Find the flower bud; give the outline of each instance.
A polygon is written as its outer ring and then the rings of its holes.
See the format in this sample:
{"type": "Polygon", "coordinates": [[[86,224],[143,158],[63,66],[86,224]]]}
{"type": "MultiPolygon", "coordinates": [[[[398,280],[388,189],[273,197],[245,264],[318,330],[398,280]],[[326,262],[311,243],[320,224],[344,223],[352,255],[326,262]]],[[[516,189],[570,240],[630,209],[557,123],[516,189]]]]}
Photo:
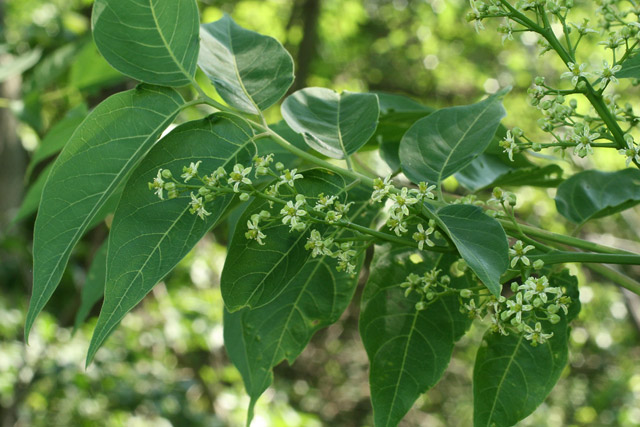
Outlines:
{"type": "Polygon", "coordinates": [[[242,193],[239,195],[239,199],[244,202],[244,201],[248,201],[250,197],[248,193],[242,193]]]}
{"type": "Polygon", "coordinates": [[[279,162],[278,161],[275,165],[276,170],[280,171],[284,170],[285,167],[283,163],[279,162]]]}
{"type": "Polygon", "coordinates": [[[415,304],[415,309],[418,311],[422,311],[426,309],[427,308],[427,304],[423,301],[421,301],[415,304]]]}
{"type": "Polygon", "coordinates": [[[539,259],[533,262],[533,267],[535,270],[539,270],[543,268],[544,266],[544,261],[541,259],[539,259]]]}
{"type": "Polygon", "coordinates": [[[549,315],[549,319],[550,323],[555,324],[557,324],[561,319],[559,315],[555,314],[554,314],[550,316],[549,315]]]}
{"type": "Polygon", "coordinates": [[[460,291],[460,296],[463,298],[471,298],[473,295],[473,291],[472,291],[469,289],[464,289],[460,291]]]}
{"type": "Polygon", "coordinates": [[[259,213],[260,219],[265,219],[265,220],[270,218],[271,216],[270,212],[266,211],[267,210],[263,210],[259,213]]]}
{"type": "Polygon", "coordinates": [[[172,172],[168,169],[163,169],[161,175],[162,173],[162,177],[166,179],[171,179],[172,177],[172,172]]]}

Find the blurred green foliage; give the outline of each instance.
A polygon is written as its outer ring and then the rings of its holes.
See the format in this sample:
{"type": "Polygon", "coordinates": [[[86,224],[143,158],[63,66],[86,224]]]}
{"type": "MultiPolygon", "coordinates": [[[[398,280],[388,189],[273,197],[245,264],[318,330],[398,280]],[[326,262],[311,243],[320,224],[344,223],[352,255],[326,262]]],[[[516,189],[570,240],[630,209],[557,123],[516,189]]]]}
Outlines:
{"type": "MultiPolygon", "coordinates": [[[[30,237],[33,219],[0,231],[0,426],[133,425],[242,425],[248,401],[238,372],[228,362],[222,342],[222,304],[218,284],[227,236],[223,230],[204,240],[169,278],[157,287],[134,312],[128,315],[90,368],[84,370],[83,361],[95,318],[72,335],[72,322],[80,300],[79,293],[92,257],[106,234],[103,224],[88,234],[74,254],[59,290],[37,323],[28,348],[21,340],[30,282],[30,237]]],[[[521,127],[531,136],[541,136],[536,127],[537,111],[527,105],[525,92],[535,74],[558,77],[560,68],[555,61],[539,60],[536,40],[524,35],[519,42],[500,43],[501,35],[490,29],[479,34],[463,19],[468,8],[467,0],[317,0],[317,14],[312,0],[226,1],[200,1],[202,21],[209,22],[228,12],[241,25],[278,38],[309,71],[298,84],[362,91],[367,90],[406,94],[433,108],[468,103],[503,86],[515,86],[505,103],[509,114],[504,123],[521,127]],[[316,23],[311,52],[303,44],[310,19],[316,23]]],[[[598,277],[575,269],[580,281],[583,309],[573,329],[569,366],[547,401],[520,425],[527,426],[640,426],[640,315],[637,301],[598,277]]],[[[8,105],[20,120],[19,132],[26,150],[33,151],[51,126],[70,109],[85,101],[91,108],[108,95],[136,84],[119,76],[99,56],[89,37],[90,0],[22,0],[5,4],[2,49],[17,57],[37,48],[42,50],[41,60],[22,76],[23,98],[8,105]]],[[[357,305],[352,305],[339,323],[319,333],[293,366],[277,367],[274,385],[259,402],[253,426],[371,425],[366,356],[357,333],[357,305]]],[[[467,426],[472,422],[471,371],[484,326],[477,324],[457,346],[450,366],[441,383],[422,397],[403,422],[404,426],[467,426]]],[[[596,241],[638,251],[640,214],[637,208],[587,226],[579,233],[596,241]],[[625,239],[614,239],[609,230],[629,230],[625,239]]],[[[523,188],[519,190],[519,212],[526,221],[555,232],[572,232],[571,226],[558,219],[550,190],[523,188]]],[[[590,158],[600,169],[620,169],[625,159],[612,152],[590,158]]],[[[567,173],[590,165],[582,160],[560,162],[567,173]]],[[[588,17],[592,2],[585,2],[581,13],[588,17]]],[[[457,184],[452,178],[446,189],[456,192],[457,184]]],[[[375,152],[367,160],[382,165],[375,152]]],[[[270,119],[277,119],[279,114],[276,108],[270,110],[270,119]]],[[[626,95],[637,100],[638,92],[635,88],[626,95]]]]}

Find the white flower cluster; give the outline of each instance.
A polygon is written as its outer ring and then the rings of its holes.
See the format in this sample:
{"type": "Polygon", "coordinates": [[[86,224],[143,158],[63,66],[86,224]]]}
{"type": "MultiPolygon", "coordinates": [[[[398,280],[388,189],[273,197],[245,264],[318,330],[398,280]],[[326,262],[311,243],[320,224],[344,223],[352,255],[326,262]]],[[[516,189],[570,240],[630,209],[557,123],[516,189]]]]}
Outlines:
{"type": "Polygon", "coordinates": [[[478,305],[473,293],[461,293],[461,297],[469,300],[463,306],[462,311],[468,313],[471,318],[482,318],[488,315],[490,319],[492,332],[509,335],[509,332],[523,333],[525,338],[534,346],[545,343],[554,333],[546,333],[542,328],[542,322],[546,321],[552,324],[556,324],[561,321],[560,310],[567,316],[571,298],[563,294],[562,288],[550,286],[548,278],[544,276],[539,277],[530,277],[522,284],[513,283],[511,288],[515,295],[509,298],[491,296],[478,305]]]}
{"type": "Polygon", "coordinates": [[[393,231],[397,236],[402,236],[408,232],[408,219],[418,219],[417,230],[412,236],[422,251],[425,245],[432,247],[436,244],[428,237],[431,235],[437,236],[434,222],[430,220],[426,228],[419,220],[416,215],[411,212],[413,206],[418,205],[427,200],[433,200],[435,197],[432,191],[437,187],[424,182],[420,182],[417,188],[410,189],[406,187],[398,189],[392,184],[390,175],[383,179],[379,178],[374,179],[373,188],[373,192],[371,198],[371,203],[380,203],[388,199],[392,202],[389,211],[389,217],[386,222],[387,227],[393,231]]]}

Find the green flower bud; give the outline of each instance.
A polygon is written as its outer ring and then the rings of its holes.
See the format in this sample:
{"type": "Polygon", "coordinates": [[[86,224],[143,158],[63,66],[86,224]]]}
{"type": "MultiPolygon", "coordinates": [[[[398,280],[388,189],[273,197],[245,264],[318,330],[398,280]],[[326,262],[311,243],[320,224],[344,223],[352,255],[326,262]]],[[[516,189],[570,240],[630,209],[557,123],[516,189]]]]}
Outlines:
{"type": "Polygon", "coordinates": [[[426,302],[422,301],[419,302],[415,304],[415,309],[418,311],[422,311],[426,309],[427,307],[427,306],[426,302]]]}
{"type": "Polygon", "coordinates": [[[265,210],[263,210],[259,213],[260,219],[265,219],[265,220],[270,218],[271,217],[271,213],[265,210]]]}
{"type": "Polygon", "coordinates": [[[539,86],[543,85],[545,81],[545,78],[541,76],[536,76],[534,80],[534,83],[539,86]]]}
{"type": "Polygon", "coordinates": [[[278,161],[275,165],[276,170],[280,171],[284,170],[285,167],[283,163],[279,162],[278,161]]]}
{"type": "Polygon", "coordinates": [[[539,259],[533,262],[533,268],[537,270],[539,270],[543,268],[544,266],[544,261],[540,259],[539,259]]]}
{"type": "Polygon", "coordinates": [[[521,137],[524,135],[524,131],[520,128],[518,127],[514,127],[512,130],[512,134],[516,137],[521,137]]]}
{"type": "Polygon", "coordinates": [[[542,145],[539,143],[533,143],[531,149],[536,152],[540,152],[542,149],[542,145]]]}
{"type": "Polygon", "coordinates": [[[520,285],[516,282],[512,282],[510,286],[511,291],[515,293],[518,291],[518,286],[520,285]]]}
{"type": "Polygon", "coordinates": [[[168,169],[163,169],[162,172],[162,177],[166,179],[171,179],[172,177],[172,172],[168,169]]]}
{"type": "Polygon", "coordinates": [[[239,195],[239,199],[242,201],[248,201],[250,197],[248,193],[242,193],[239,195]]]}
{"type": "Polygon", "coordinates": [[[211,191],[205,187],[200,187],[198,190],[198,194],[202,196],[204,196],[208,194],[210,194],[211,191]]]}
{"type": "Polygon", "coordinates": [[[581,82],[580,80],[576,86],[576,89],[580,91],[582,91],[586,90],[587,86],[585,81],[581,80],[581,82]]]}
{"type": "Polygon", "coordinates": [[[464,289],[460,291],[460,296],[463,298],[471,298],[473,295],[473,291],[472,291],[469,289],[464,289]]]}
{"type": "Polygon", "coordinates": [[[559,315],[555,314],[554,314],[550,316],[549,315],[549,319],[550,323],[555,324],[557,324],[561,319],[559,315]]]}
{"type": "Polygon", "coordinates": [[[560,307],[554,304],[549,304],[546,309],[549,314],[554,314],[558,312],[560,307]]]}

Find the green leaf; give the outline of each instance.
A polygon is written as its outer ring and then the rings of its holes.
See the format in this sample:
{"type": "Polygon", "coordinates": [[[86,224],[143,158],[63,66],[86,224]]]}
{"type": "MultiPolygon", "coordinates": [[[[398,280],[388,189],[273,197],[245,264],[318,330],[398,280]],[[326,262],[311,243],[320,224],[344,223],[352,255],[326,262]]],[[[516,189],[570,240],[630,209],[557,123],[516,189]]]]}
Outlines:
{"type": "Polygon", "coordinates": [[[628,58],[623,62],[620,70],[615,73],[615,77],[620,78],[640,78],[640,55],[636,54],[628,58]]]}
{"type": "Polygon", "coordinates": [[[106,263],[108,244],[106,239],[95,254],[93,259],[81,292],[81,302],[75,317],[74,327],[74,331],[78,329],[85,321],[94,305],[102,298],[104,294],[106,275],[106,263]]]}
{"type": "Polygon", "coordinates": [[[473,271],[493,295],[499,296],[501,291],[500,276],[507,270],[509,263],[508,251],[509,247],[505,231],[497,220],[486,215],[481,208],[471,205],[456,204],[446,206],[437,210],[438,223],[452,240],[462,257],[473,271]]]}
{"type": "Polygon", "coordinates": [[[87,359],[88,364],[101,345],[124,316],[167,274],[216,223],[233,199],[232,195],[218,197],[205,206],[211,214],[203,220],[189,212],[190,192],[185,192],[175,199],[161,200],[148,188],[148,184],[156,177],[159,169],[170,169],[176,178],[190,162],[202,161],[198,169],[205,175],[223,166],[229,172],[236,163],[249,164],[255,153],[252,128],[242,119],[225,113],[218,113],[201,120],[188,122],[175,128],[156,145],[136,170],[126,186],[115,214],[109,238],[105,294],[105,298],[89,349],[87,359]]]}
{"type": "Polygon", "coordinates": [[[294,66],[292,57],[277,40],[240,27],[226,14],[218,21],[202,25],[200,30],[201,48],[197,64],[211,80],[220,96],[230,105],[248,113],[257,114],[279,101],[294,81],[293,70],[294,66]]]}
{"type": "MultiPolygon", "coordinates": [[[[418,397],[438,382],[449,363],[455,342],[463,335],[471,323],[468,316],[460,312],[459,298],[456,294],[441,297],[420,312],[414,306],[421,299],[415,291],[405,297],[404,290],[400,285],[411,272],[420,275],[435,268],[448,272],[451,264],[458,258],[451,254],[438,254],[431,252],[419,252],[424,261],[415,264],[413,256],[418,255],[415,250],[404,247],[393,247],[388,244],[376,248],[369,279],[364,292],[359,327],[361,336],[370,361],[370,387],[374,414],[375,426],[396,426],[410,409],[418,397]]],[[[467,275],[452,279],[451,286],[458,288],[469,288],[472,284],[467,275]]]]}
{"type": "Polygon", "coordinates": [[[199,15],[195,0],[152,0],[137,2],[133,0],[96,0],[92,11],[92,26],[95,43],[100,52],[110,65],[125,75],[146,83],[176,87],[192,83],[195,74],[199,45],[199,15]]]}
{"type": "Polygon", "coordinates": [[[574,175],[558,186],[556,197],[556,206],[559,213],[570,220],[580,224],[592,219],[604,217],[627,209],[640,203],[640,170],[631,168],[613,172],[604,172],[596,170],[583,171],[574,175]]]}
{"type": "Polygon", "coordinates": [[[369,140],[376,130],[379,113],[378,97],[374,94],[345,92],[339,94],[333,90],[322,88],[307,88],[298,91],[288,97],[284,102],[281,109],[283,117],[293,130],[303,135],[308,145],[320,153],[332,158],[341,159],[356,152],[369,140]]]}
{"type": "Polygon", "coordinates": [[[37,211],[45,184],[53,167],[53,163],[48,165],[39,175],[36,180],[32,183],[24,197],[21,205],[12,222],[16,223],[23,220],[33,214],[37,211]]]}
{"type": "Polygon", "coordinates": [[[66,116],[52,127],[48,132],[34,153],[25,172],[26,178],[28,180],[35,167],[41,162],[61,151],[76,129],[87,115],[87,108],[85,104],[81,105],[68,112],[66,116]]]}
{"type": "Polygon", "coordinates": [[[528,185],[540,187],[555,187],[562,182],[562,168],[554,164],[543,166],[518,167],[504,162],[498,155],[483,153],[462,170],[455,174],[456,178],[461,185],[474,192],[483,189],[498,186],[517,186],[528,185]]]}
{"type": "Polygon", "coordinates": [[[69,78],[69,84],[74,87],[80,90],[93,90],[112,85],[124,79],[123,75],[110,66],[100,54],[95,43],[91,42],[86,44],[77,56],[70,69],[69,78]]]}
{"type": "Polygon", "coordinates": [[[384,93],[376,93],[379,99],[380,107],[380,116],[377,128],[372,138],[379,144],[380,154],[383,159],[393,171],[400,169],[400,163],[399,152],[400,142],[403,136],[412,125],[418,120],[432,113],[434,109],[423,105],[405,96],[395,95],[384,93]]]}
{"type": "MultiPolygon", "coordinates": [[[[353,275],[336,271],[337,261],[329,256],[319,256],[315,258],[309,258],[298,273],[284,281],[282,293],[272,301],[257,309],[245,309],[231,313],[225,311],[224,327],[225,345],[230,358],[242,375],[246,389],[251,398],[251,407],[273,380],[272,368],[284,360],[293,363],[308,343],[315,332],[337,321],[350,302],[357,284],[359,270],[362,263],[362,256],[358,264],[358,271],[353,275]]],[[[349,217],[353,222],[367,226],[375,213],[368,203],[370,192],[362,189],[354,189],[349,192],[349,199],[356,202],[351,208],[349,217]]],[[[250,206],[239,222],[241,228],[255,211],[250,206]]],[[[351,232],[342,229],[332,237],[341,238],[351,236],[351,232]]]]}
{"type": "Polygon", "coordinates": [[[567,294],[571,296],[573,302],[568,317],[560,311],[561,321],[555,325],[542,321],[544,331],[551,331],[554,335],[543,344],[534,347],[520,334],[512,334],[505,336],[487,331],[479,348],[476,358],[473,382],[474,404],[474,427],[511,426],[531,414],[544,400],[555,385],[567,362],[569,330],[568,323],[579,313],[579,301],[577,291],[577,280],[565,272],[549,278],[551,286],[565,286],[567,294]]]}
{"type": "MultiPolygon", "coordinates": [[[[278,222],[265,228],[263,232],[268,236],[262,245],[245,238],[245,230],[246,219],[241,219],[230,244],[221,278],[221,290],[225,305],[231,313],[246,307],[258,308],[272,301],[285,290],[287,281],[298,273],[311,255],[304,247],[312,227],[323,233],[325,226],[319,225],[308,226],[303,232],[289,232],[289,226],[278,222]]],[[[346,198],[345,189],[346,183],[342,177],[326,170],[315,169],[303,172],[304,178],[296,181],[296,190],[307,197],[309,203],[314,204],[313,199],[321,193],[328,195],[335,195],[342,199],[346,198]]],[[[279,214],[282,205],[269,208],[269,203],[261,199],[257,199],[247,208],[247,212],[256,213],[263,209],[269,211],[274,215],[279,214]]]]}
{"type": "Polygon", "coordinates": [[[407,132],[402,139],[400,146],[400,159],[404,173],[414,182],[424,181],[434,183],[439,183],[449,176],[461,170],[469,164],[489,146],[499,125],[501,120],[506,114],[501,102],[503,92],[472,105],[452,107],[439,110],[416,122],[407,132]]]}
{"type": "Polygon", "coordinates": [[[44,188],[34,232],[34,278],[33,291],[26,322],[25,333],[27,337],[34,320],[56,289],[72,250],[75,245],[104,205],[126,179],[130,172],[147,153],[163,130],[170,124],[184,105],[184,99],[173,89],[142,85],[135,89],[111,96],[94,109],[76,130],[57,159],[44,188]]]}

